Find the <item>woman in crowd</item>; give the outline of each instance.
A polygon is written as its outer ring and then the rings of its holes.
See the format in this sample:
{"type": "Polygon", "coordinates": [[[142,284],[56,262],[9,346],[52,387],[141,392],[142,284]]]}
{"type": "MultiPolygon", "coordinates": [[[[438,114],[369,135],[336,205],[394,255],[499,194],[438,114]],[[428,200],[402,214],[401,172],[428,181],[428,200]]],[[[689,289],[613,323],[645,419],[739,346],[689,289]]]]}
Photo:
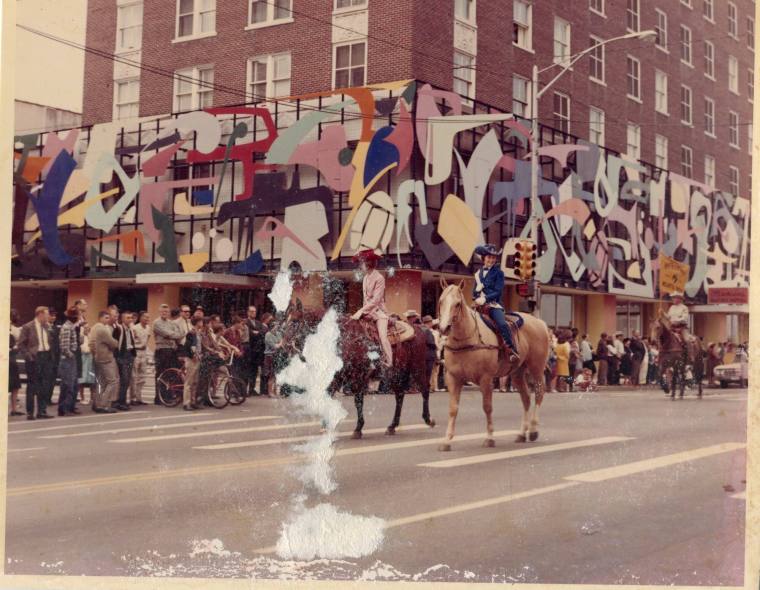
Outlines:
{"type": "Polygon", "coordinates": [[[568,340],[567,334],[561,333],[558,337],[558,343],[555,348],[556,362],[556,378],[558,391],[563,392],[567,391],[567,387],[571,376],[570,364],[571,346],[568,340]]]}
{"type": "Polygon", "coordinates": [[[283,345],[283,336],[279,323],[270,316],[267,323],[268,330],[265,336],[265,344],[264,361],[262,373],[262,379],[267,385],[267,393],[268,397],[279,397],[275,376],[282,367],[278,366],[280,361],[279,354],[283,345]]]}
{"type": "Polygon", "coordinates": [[[18,399],[18,395],[21,385],[20,374],[17,359],[17,355],[18,351],[16,347],[20,334],[20,318],[18,313],[15,309],[11,309],[10,316],[10,332],[9,355],[9,383],[10,405],[10,416],[23,416],[22,412],[17,411],[18,399]]]}

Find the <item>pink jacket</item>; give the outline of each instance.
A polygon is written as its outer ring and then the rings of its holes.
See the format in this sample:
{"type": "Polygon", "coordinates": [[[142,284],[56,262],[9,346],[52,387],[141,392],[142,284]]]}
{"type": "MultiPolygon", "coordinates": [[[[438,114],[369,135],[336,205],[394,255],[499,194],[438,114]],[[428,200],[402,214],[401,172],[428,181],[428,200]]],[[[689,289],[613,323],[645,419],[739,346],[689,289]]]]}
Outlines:
{"type": "Polygon", "coordinates": [[[362,314],[370,317],[371,319],[376,320],[383,317],[387,317],[387,312],[385,306],[385,280],[382,274],[375,269],[364,277],[363,282],[363,298],[364,304],[361,310],[362,314]]]}

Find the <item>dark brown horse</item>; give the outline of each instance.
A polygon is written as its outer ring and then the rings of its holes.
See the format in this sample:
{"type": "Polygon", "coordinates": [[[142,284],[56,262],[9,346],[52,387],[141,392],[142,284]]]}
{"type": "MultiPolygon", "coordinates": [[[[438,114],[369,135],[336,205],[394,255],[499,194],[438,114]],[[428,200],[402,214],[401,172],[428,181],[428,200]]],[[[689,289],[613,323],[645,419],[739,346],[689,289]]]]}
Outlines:
{"type": "Polygon", "coordinates": [[[685,348],[674,332],[666,316],[662,315],[652,323],[651,338],[658,344],[659,350],[658,360],[662,385],[666,394],[670,393],[671,400],[675,400],[676,388],[680,391],[679,398],[683,400],[687,379],[687,367],[691,367],[692,379],[698,390],[698,398],[702,398],[702,382],[705,370],[705,352],[698,338],[692,337],[685,348]],[[670,374],[669,384],[665,379],[666,374],[670,374]]]}
{"type": "MultiPolygon", "coordinates": [[[[338,320],[341,336],[339,346],[344,366],[336,376],[331,387],[331,394],[341,390],[347,395],[353,394],[357,415],[357,421],[352,438],[361,439],[364,422],[363,410],[364,398],[372,378],[379,378],[386,388],[395,395],[396,404],[393,420],[386,430],[386,435],[393,435],[399,425],[405,393],[412,388],[420,392],[423,400],[422,418],[427,425],[434,427],[436,422],[429,417],[429,382],[425,374],[426,337],[419,326],[414,326],[414,338],[410,340],[393,346],[393,367],[379,369],[382,352],[378,344],[360,322],[352,319],[349,315],[339,314],[338,320]]],[[[286,343],[292,343],[299,351],[307,334],[315,331],[325,312],[314,310],[304,310],[292,315],[286,325],[285,336],[286,343]]]]}

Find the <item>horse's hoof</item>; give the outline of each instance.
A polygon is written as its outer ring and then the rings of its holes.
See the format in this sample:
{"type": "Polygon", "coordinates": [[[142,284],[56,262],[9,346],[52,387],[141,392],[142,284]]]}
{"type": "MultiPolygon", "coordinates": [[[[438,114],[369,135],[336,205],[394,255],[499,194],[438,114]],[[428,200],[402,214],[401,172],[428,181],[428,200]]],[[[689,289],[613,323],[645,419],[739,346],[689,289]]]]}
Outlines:
{"type": "Polygon", "coordinates": [[[527,440],[525,436],[521,434],[522,435],[518,435],[515,439],[514,442],[519,443],[525,443],[527,440]]]}
{"type": "Polygon", "coordinates": [[[362,437],[362,432],[358,430],[355,430],[352,434],[351,438],[354,439],[361,439],[362,437]]]}
{"type": "Polygon", "coordinates": [[[385,435],[390,436],[395,435],[396,433],[395,428],[389,427],[388,427],[385,432],[385,435]]]}
{"type": "Polygon", "coordinates": [[[436,422],[434,419],[430,419],[426,422],[429,427],[433,428],[436,426],[436,422]]]}
{"type": "Polygon", "coordinates": [[[495,447],[495,440],[493,439],[485,439],[482,445],[485,448],[491,448],[495,447]]]}
{"type": "Polygon", "coordinates": [[[529,433],[529,440],[532,442],[536,441],[539,437],[539,433],[536,431],[537,432],[533,432],[529,433]]]}
{"type": "Polygon", "coordinates": [[[444,443],[439,445],[438,450],[441,452],[447,452],[451,451],[451,445],[447,443],[444,443]]]}

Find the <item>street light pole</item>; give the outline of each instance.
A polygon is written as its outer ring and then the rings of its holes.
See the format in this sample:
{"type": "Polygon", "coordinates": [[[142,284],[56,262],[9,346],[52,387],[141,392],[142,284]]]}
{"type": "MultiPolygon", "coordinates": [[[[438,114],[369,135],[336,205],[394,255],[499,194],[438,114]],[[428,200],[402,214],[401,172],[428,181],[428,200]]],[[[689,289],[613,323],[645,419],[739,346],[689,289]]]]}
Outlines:
{"type": "MultiPolygon", "coordinates": [[[[648,38],[657,35],[655,30],[645,30],[608,39],[598,43],[573,56],[568,57],[568,62],[553,79],[548,82],[539,92],[539,74],[562,64],[556,63],[539,70],[538,65],[534,63],[532,70],[531,91],[531,111],[530,115],[532,120],[531,131],[531,202],[530,237],[539,248],[538,234],[538,193],[539,137],[539,118],[538,114],[540,97],[563,75],[579,60],[586,55],[599,47],[615,41],[637,38],[648,38]]],[[[540,306],[540,293],[537,297],[537,310],[540,306]]]]}

